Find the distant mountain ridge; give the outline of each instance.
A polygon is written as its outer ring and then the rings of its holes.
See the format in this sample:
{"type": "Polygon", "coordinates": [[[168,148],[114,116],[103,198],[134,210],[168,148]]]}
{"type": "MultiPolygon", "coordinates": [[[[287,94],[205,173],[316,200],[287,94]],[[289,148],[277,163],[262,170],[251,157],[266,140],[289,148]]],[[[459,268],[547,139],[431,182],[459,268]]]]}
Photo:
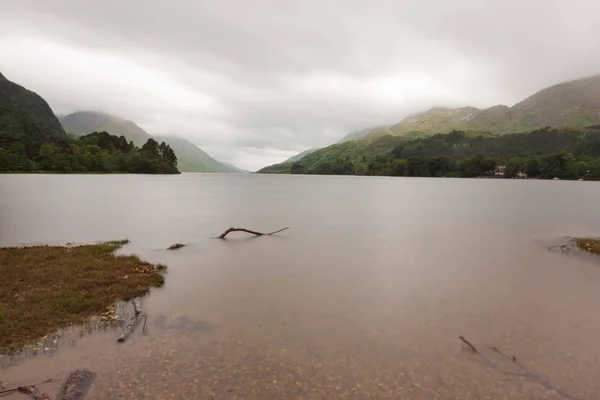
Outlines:
{"type": "Polygon", "coordinates": [[[36,93],[25,88],[9,80],[0,73],[0,131],[17,132],[25,136],[30,140],[35,141],[45,142],[58,139],[67,139],[67,136],[60,123],[54,114],[51,108],[45,100],[36,93]]]}
{"type": "MultiPolygon", "coordinates": [[[[560,83],[539,91],[511,107],[499,105],[484,109],[473,107],[450,108],[442,107],[434,107],[424,112],[408,116],[398,123],[388,127],[369,128],[352,132],[345,136],[337,143],[311,152],[295,162],[304,165],[316,165],[320,163],[330,163],[338,159],[348,159],[358,162],[385,157],[393,147],[407,141],[429,137],[435,134],[445,134],[454,130],[466,132],[467,137],[489,136],[533,131],[549,126],[553,127],[584,128],[594,125],[600,125],[600,74],[589,77],[560,83]]],[[[288,173],[295,161],[287,161],[263,168],[258,172],[279,173],[288,173]]]]}
{"type": "Polygon", "coordinates": [[[441,107],[434,107],[424,112],[405,118],[400,122],[390,127],[387,131],[377,131],[370,133],[367,137],[375,138],[389,134],[396,136],[401,136],[411,132],[418,132],[426,134],[446,133],[452,130],[477,131],[498,134],[524,132],[542,128],[546,126],[582,128],[600,122],[600,75],[593,76],[557,84],[539,91],[511,107],[504,105],[498,105],[484,109],[472,107],[449,108],[441,107]]]}
{"type": "Polygon", "coordinates": [[[148,139],[152,137],[140,127],[133,122],[110,115],[96,112],[86,111],[78,111],[71,114],[59,117],[59,120],[66,132],[72,133],[77,135],[88,134],[96,131],[100,132],[105,131],[114,135],[122,135],[139,147],[146,143],[148,139]]]}
{"type": "MultiPolygon", "coordinates": [[[[128,140],[133,141],[136,145],[141,147],[148,139],[153,137],[135,123],[131,121],[107,114],[97,112],[85,111],[79,111],[68,115],[60,117],[60,121],[67,132],[79,135],[87,134],[96,131],[105,131],[114,135],[122,135],[128,140]]],[[[225,172],[229,173],[238,172],[237,170],[221,163],[213,158],[201,149],[192,143],[184,139],[172,136],[155,136],[154,139],[160,142],[163,141],[169,144],[174,151],[178,159],[178,169],[182,172],[225,172]]]]}

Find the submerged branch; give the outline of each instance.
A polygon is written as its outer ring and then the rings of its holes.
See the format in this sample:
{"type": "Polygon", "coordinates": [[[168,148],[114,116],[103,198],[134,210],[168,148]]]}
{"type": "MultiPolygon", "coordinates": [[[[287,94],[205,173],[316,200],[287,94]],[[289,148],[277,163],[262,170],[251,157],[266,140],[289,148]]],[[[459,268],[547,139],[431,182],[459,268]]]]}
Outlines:
{"type": "Polygon", "coordinates": [[[462,336],[459,336],[459,339],[469,346],[469,347],[473,352],[477,353],[477,349],[468,341],[462,336]]]}
{"type": "MultiPolygon", "coordinates": [[[[56,397],[56,400],[82,400],[88,392],[95,377],[96,373],[83,369],[79,369],[70,373],[63,382],[56,397]]],[[[11,389],[0,391],[0,395],[7,394],[13,392],[18,392],[29,396],[35,400],[52,400],[50,396],[44,393],[41,393],[37,385],[50,382],[53,380],[49,379],[32,385],[21,386],[11,389]]]]}
{"type": "Polygon", "coordinates": [[[229,233],[234,232],[244,232],[252,234],[258,236],[266,236],[275,234],[283,231],[289,229],[289,227],[286,227],[276,231],[268,233],[264,233],[250,230],[243,228],[237,228],[231,227],[224,232],[217,238],[221,239],[225,239],[225,238],[229,233]]]}
{"type": "Polygon", "coordinates": [[[0,395],[16,392],[26,393],[22,391],[27,390],[27,388],[33,388],[43,383],[47,383],[52,382],[52,378],[48,379],[44,381],[32,384],[33,385],[24,385],[18,386],[15,388],[3,390],[0,390],[0,395]]]}
{"type": "Polygon", "coordinates": [[[568,400],[581,400],[575,395],[565,391],[554,385],[554,383],[546,379],[519,362],[516,357],[507,355],[501,351],[496,347],[488,347],[484,346],[480,347],[480,351],[477,351],[473,345],[461,336],[459,338],[473,350],[473,360],[485,367],[514,378],[527,381],[539,385],[545,389],[551,391],[568,400]],[[491,354],[485,350],[488,349],[494,350],[491,354]],[[499,355],[494,358],[493,354],[499,355]]]}
{"type": "Polygon", "coordinates": [[[568,243],[569,244],[559,245],[548,246],[548,251],[553,251],[551,250],[559,249],[563,252],[570,252],[572,249],[572,244],[568,243]]]}
{"type": "Polygon", "coordinates": [[[596,238],[576,237],[567,237],[567,243],[562,245],[557,245],[549,246],[548,249],[550,251],[558,249],[562,252],[568,253],[573,252],[577,253],[577,252],[581,251],[592,254],[600,255],[600,239],[596,238]]]}
{"type": "Polygon", "coordinates": [[[141,309],[138,304],[138,300],[134,298],[133,303],[134,311],[134,315],[126,326],[125,330],[122,335],[118,338],[117,342],[124,342],[130,337],[137,327],[143,318],[144,323],[142,329],[145,330],[147,320],[147,316],[142,313],[141,309]]]}

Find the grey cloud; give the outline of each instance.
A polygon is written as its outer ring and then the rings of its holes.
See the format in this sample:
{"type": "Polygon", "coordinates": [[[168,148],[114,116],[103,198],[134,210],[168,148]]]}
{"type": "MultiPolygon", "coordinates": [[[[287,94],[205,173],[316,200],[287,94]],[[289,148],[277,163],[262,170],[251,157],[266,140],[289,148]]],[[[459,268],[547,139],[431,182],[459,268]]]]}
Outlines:
{"type": "Polygon", "coordinates": [[[5,3],[0,19],[0,47],[25,40],[39,40],[27,48],[9,50],[11,57],[0,61],[0,69],[48,97],[54,107],[66,112],[82,108],[93,108],[133,119],[151,132],[179,134],[235,163],[237,158],[244,168],[258,168],[267,160],[286,158],[290,152],[334,142],[348,131],[370,126],[396,122],[408,113],[436,105],[465,105],[488,106],[497,103],[511,104],[547,85],[600,71],[600,3],[596,0],[454,0],[393,1],[321,0],[288,1],[276,0],[171,1],[113,0],[96,1],[45,0],[22,0],[5,3]],[[54,48],[61,47],[62,60],[30,52],[54,48]]]}

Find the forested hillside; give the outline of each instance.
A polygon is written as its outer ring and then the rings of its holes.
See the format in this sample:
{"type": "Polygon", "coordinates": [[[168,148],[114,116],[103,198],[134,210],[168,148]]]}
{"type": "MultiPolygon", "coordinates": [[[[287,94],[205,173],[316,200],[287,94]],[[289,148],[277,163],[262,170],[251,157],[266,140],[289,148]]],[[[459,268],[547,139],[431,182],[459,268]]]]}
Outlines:
{"type": "Polygon", "coordinates": [[[359,141],[353,141],[331,146],[311,153],[298,162],[287,164],[288,170],[264,168],[260,173],[279,172],[314,174],[340,174],[445,177],[472,177],[499,176],[508,178],[520,176],[567,179],[600,179],[600,126],[594,126],[583,130],[546,128],[528,133],[497,136],[469,134],[459,131],[412,140],[404,140],[400,137],[385,136],[366,144],[359,141]]]}
{"type": "Polygon", "coordinates": [[[77,138],[46,143],[25,142],[20,138],[6,134],[0,134],[0,171],[26,172],[43,171],[70,173],[84,173],[88,172],[109,173],[117,172],[132,173],[163,174],[174,174],[179,173],[175,154],[168,144],[150,139],[140,148],[129,142],[122,136],[118,137],[104,132],[97,132],[77,138]]]}
{"type": "Polygon", "coordinates": [[[0,132],[21,136],[24,140],[39,141],[46,141],[58,139],[66,139],[67,137],[62,127],[47,102],[37,94],[9,80],[0,73],[0,132]]]}

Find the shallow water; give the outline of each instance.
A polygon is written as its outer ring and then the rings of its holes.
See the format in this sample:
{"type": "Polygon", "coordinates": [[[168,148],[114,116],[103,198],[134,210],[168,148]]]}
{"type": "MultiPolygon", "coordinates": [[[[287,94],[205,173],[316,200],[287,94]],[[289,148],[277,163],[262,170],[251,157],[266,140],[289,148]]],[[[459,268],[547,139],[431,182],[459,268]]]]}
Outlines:
{"type": "Polygon", "coordinates": [[[561,243],[564,236],[600,235],[599,184],[586,182],[237,175],[187,174],[176,176],[104,175],[0,175],[0,245],[82,242],[127,238],[132,241],[121,252],[139,254],[143,259],[168,265],[166,285],[141,300],[148,319],[148,330],[123,344],[116,344],[120,331],[105,331],[78,338],[75,344],[0,370],[0,380],[16,385],[54,378],[44,389],[54,394],[64,376],[76,368],[86,368],[98,373],[87,399],[160,399],[164,398],[239,399],[566,399],[594,399],[600,397],[600,341],[600,264],[593,259],[546,251],[547,245],[561,243]],[[253,238],[238,232],[223,240],[212,239],[231,225],[265,231],[291,227],[276,236],[253,238]],[[481,350],[479,355],[465,350],[460,334],[481,350]],[[163,250],[175,242],[189,245],[176,251],[163,250]],[[516,363],[492,350],[491,346],[516,359],[516,363]]]}

